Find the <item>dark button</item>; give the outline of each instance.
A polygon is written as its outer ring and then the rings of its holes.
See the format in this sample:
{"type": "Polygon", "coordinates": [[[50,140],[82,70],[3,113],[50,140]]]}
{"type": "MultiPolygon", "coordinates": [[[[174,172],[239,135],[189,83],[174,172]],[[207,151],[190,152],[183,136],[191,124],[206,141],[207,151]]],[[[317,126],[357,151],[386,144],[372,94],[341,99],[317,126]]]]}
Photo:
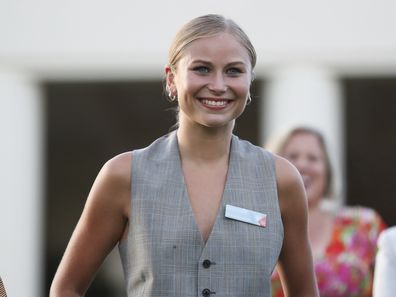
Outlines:
{"type": "Polygon", "coordinates": [[[211,295],[211,291],[207,288],[206,288],[202,290],[202,296],[207,297],[211,295]]]}
{"type": "Polygon", "coordinates": [[[206,259],[207,260],[204,260],[202,264],[204,268],[209,268],[211,265],[212,264],[210,260],[206,259]]]}

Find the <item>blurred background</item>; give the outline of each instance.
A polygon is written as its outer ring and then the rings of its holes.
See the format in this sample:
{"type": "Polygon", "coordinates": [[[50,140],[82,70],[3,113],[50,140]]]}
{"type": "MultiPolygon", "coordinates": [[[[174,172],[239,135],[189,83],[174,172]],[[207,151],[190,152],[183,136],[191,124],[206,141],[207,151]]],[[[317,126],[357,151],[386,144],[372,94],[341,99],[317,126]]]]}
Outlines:
{"type": "MultiPolygon", "coordinates": [[[[0,1],[0,274],[10,296],[47,296],[50,283],[81,212],[91,186],[102,165],[111,157],[122,152],[145,146],[168,131],[175,121],[171,106],[166,100],[163,91],[163,80],[168,48],[176,31],[189,19],[206,13],[220,13],[235,20],[249,35],[257,51],[256,79],[252,87],[252,103],[237,123],[235,133],[257,145],[264,145],[269,138],[296,124],[310,124],[323,131],[327,139],[336,175],[335,202],[351,205],[362,205],[375,208],[389,226],[396,225],[396,183],[396,2],[383,0],[369,1],[261,1],[202,0],[195,3],[183,1],[56,1],[44,0],[28,1],[0,1]]],[[[105,262],[87,295],[99,297],[124,297],[123,278],[116,248],[105,262]]]]}

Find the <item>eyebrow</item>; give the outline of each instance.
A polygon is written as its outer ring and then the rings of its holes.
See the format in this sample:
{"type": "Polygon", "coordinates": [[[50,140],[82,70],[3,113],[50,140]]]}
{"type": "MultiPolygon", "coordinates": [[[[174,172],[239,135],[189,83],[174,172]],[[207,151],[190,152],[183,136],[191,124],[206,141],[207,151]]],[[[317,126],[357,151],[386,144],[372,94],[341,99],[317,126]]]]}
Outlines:
{"type": "MultiPolygon", "coordinates": [[[[199,59],[197,60],[193,60],[192,59],[191,64],[199,64],[199,63],[207,65],[211,65],[214,63],[205,60],[199,59]]],[[[245,64],[243,61],[234,61],[236,62],[231,62],[226,65],[227,66],[234,66],[241,65],[246,66],[246,62],[245,64]]]]}

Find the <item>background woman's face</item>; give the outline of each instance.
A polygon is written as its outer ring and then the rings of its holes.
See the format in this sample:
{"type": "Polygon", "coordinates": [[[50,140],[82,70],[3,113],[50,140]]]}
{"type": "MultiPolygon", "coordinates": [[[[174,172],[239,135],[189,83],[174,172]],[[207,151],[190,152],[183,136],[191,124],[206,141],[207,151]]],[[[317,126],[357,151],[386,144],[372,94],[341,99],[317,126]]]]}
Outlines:
{"type": "Polygon", "coordinates": [[[326,172],[326,164],[324,152],[320,143],[315,135],[308,133],[302,132],[294,135],[288,140],[283,150],[283,156],[294,164],[300,173],[303,179],[304,185],[307,195],[309,208],[310,207],[317,205],[324,193],[326,186],[327,179],[326,172]]]}

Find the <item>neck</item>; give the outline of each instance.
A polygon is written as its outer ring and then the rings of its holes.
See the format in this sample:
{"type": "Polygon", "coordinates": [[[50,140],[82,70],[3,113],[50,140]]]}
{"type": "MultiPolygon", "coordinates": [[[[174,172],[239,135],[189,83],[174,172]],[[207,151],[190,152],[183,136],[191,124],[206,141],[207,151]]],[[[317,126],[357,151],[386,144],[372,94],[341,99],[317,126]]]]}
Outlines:
{"type": "Polygon", "coordinates": [[[319,206],[318,204],[314,204],[316,205],[309,206],[309,215],[310,217],[314,217],[321,216],[321,215],[323,212],[323,211],[319,206]]]}
{"type": "Polygon", "coordinates": [[[177,132],[178,141],[181,157],[184,159],[194,160],[198,162],[202,162],[215,161],[224,158],[228,158],[230,150],[230,145],[233,125],[219,128],[211,128],[200,126],[189,127],[181,124],[177,132]]]}
{"type": "Polygon", "coordinates": [[[320,229],[323,224],[328,224],[330,220],[331,221],[334,216],[334,214],[328,210],[324,209],[318,203],[310,206],[308,210],[309,214],[308,219],[308,225],[310,232],[311,233],[313,229],[314,230],[320,229]]]}
{"type": "Polygon", "coordinates": [[[333,230],[334,220],[334,216],[329,212],[323,209],[318,205],[313,206],[315,207],[309,206],[308,226],[308,230],[313,254],[315,258],[319,257],[324,254],[327,247],[331,239],[332,234],[333,230]]]}

